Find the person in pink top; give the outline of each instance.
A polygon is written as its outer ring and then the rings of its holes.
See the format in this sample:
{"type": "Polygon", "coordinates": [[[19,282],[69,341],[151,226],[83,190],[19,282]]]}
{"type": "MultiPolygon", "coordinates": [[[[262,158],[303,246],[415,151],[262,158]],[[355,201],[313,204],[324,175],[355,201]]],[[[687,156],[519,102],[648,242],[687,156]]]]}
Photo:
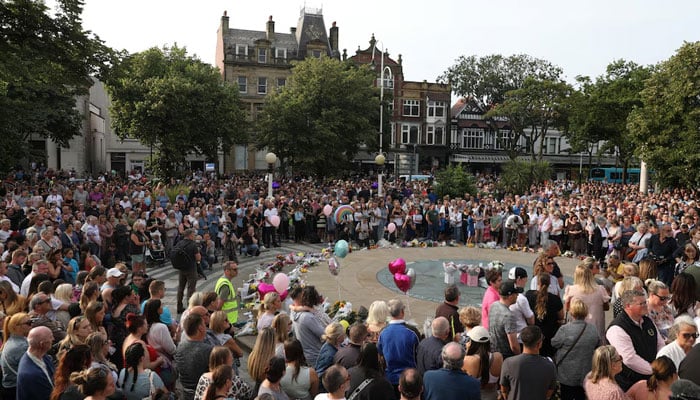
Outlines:
{"type": "Polygon", "coordinates": [[[492,269],[486,272],[486,279],[489,285],[484,295],[481,308],[481,325],[488,330],[489,318],[489,309],[492,304],[500,299],[499,294],[499,288],[502,282],[502,275],[500,270],[496,269],[492,269]]]}

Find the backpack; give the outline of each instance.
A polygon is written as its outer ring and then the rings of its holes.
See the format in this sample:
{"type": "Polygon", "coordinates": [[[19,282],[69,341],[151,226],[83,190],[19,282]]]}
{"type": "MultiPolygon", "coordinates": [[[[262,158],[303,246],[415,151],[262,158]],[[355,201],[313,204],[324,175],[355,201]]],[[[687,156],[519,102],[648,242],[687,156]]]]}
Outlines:
{"type": "Polygon", "coordinates": [[[183,270],[187,269],[192,264],[192,260],[190,256],[185,249],[187,241],[181,239],[173,248],[170,255],[170,260],[174,269],[183,270]]]}

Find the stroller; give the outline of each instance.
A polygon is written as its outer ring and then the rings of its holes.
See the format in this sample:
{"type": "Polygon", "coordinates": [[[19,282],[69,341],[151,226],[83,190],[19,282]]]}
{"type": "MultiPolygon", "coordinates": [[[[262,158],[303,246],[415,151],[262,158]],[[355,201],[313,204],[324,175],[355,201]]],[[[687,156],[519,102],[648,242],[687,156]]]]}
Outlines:
{"type": "Polygon", "coordinates": [[[165,247],[161,239],[161,235],[157,232],[151,234],[151,244],[150,248],[147,248],[145,254],[146,260],[148,267],[161,267],[165,264],[166,260],[166,254],[165,247]]]}

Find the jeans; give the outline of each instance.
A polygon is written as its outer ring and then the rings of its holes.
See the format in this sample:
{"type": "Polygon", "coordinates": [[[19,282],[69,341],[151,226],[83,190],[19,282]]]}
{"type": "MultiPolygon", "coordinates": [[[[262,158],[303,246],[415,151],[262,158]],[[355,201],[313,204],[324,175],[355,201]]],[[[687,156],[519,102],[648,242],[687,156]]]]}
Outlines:
{"type": "Polygon", "coordinates": [[[186,285],[187,289],[187,298],[189,302],[189,299],[196,290],[196,284],[198,276],[196,268],[189,270],[179,270],[179,277],[177,295],[177,312],[181,313],[187,308],[182,306],[183,302],[183,297],[186,285]]]}

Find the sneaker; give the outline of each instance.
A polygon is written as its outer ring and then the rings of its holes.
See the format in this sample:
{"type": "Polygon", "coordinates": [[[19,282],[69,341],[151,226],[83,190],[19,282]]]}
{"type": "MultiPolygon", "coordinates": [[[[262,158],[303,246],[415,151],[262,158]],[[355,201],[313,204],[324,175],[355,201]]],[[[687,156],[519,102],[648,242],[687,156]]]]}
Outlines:
{"type": "Polygon", "coordinates": [[[266,247],[262,245],[260,247],[259,245],[259,250],[262,251],[262,250],[266,250],[266,247]]]}

